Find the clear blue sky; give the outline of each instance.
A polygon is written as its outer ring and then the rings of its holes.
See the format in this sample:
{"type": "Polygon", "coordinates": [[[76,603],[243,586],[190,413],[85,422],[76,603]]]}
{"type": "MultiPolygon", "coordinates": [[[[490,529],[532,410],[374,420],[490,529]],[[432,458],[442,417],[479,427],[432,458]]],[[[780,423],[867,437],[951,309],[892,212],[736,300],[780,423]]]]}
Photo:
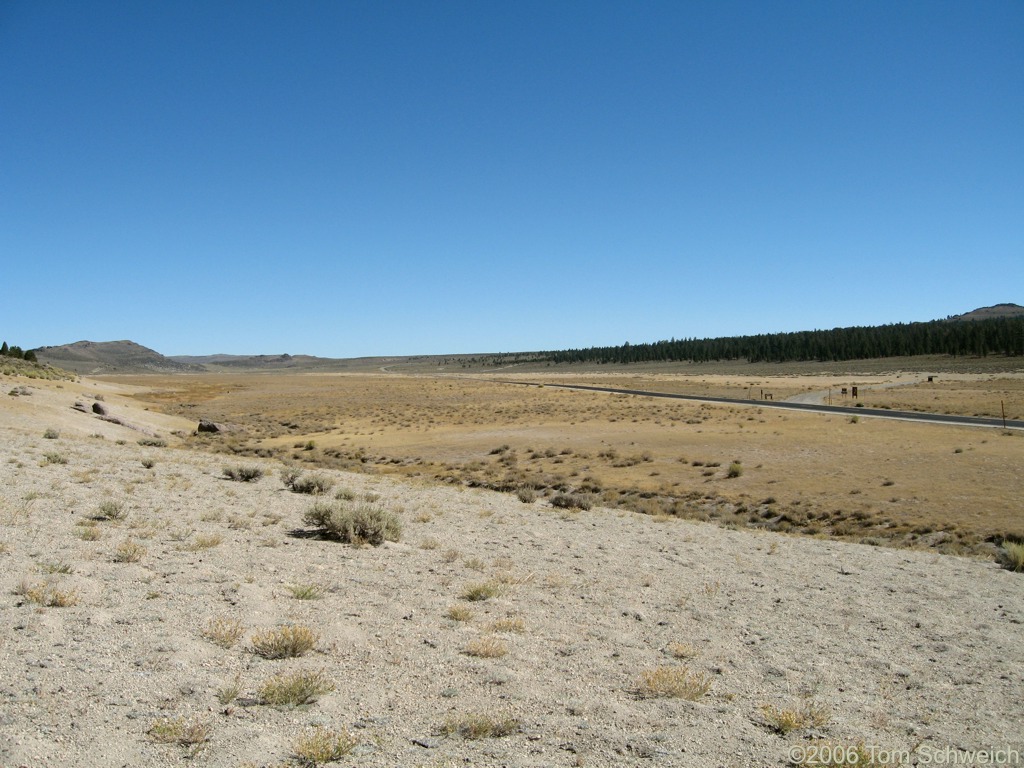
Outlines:
{"type": "Polygon", "coordinates": [[[898,2],[629,1],[303,2],[0,0],[0,336],[23,347],[128,338],[167,354],[298,353],[338,356],[533,350],[933,319],[1001,301],[1024,303],[1024,3],[1015,0],[898,2]]]}

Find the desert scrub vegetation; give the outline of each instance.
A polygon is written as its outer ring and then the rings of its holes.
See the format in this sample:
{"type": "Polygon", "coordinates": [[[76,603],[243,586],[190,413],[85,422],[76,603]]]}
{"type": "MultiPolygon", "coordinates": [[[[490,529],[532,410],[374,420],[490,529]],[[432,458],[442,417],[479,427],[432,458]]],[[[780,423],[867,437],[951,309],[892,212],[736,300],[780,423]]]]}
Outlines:
{"type": "Polygon", "coordinates": [[[1024,543],[1004,541],[1000,559],[1002,565],[1007,569],[1016,572],[1024,572],[1024,543]]]}
{"type": "Polygon", "coordinates": [[[297,759],[300,765],[310,767],[321,765],[326,763],[338,761],[350,754],[358,744],[358,739],[345,729],[337,731],[320,726],[316,726],[302,735],[295,743],[293,747],[297,759]]]}
{"type": "Polygon", "coordinates": [[[526,625],[522,618],[516,617],[506,617],[492,622],[489,626],[490,631],[502,633],[509,633],[522,634],[526,632],[526,625]]]}
{"type": "Polygon", "coordinates": [[[146,447],[152,447],[163,448],[168,446],[167,441],[159,438],[142,438],[137,441],[138,445],[146,447]]]}
{"type": "Polygon", "coordinates": [[[445,617],[453,621],[462,622],[470,621],[474,615],[473,609],[467,606],[461,605],[453,605],[445,612],[445,617]]]}
{"type": "Polygon", "coordinates": [[[68,464],[68,459],[64,454],[57,452],[46,452],[44,455],[43,465],[48,465],[53,464],[60,465],[64,465],[68,464]]]}
{"type": "Polygon", "coordinates": [[[503,586],[499,583],[495,581],[488,581],[486,582],[478,582],[467,585],[461,595],[461,599],[471,602],[480,602],[488,600],[498,596],[503,593],[503,586]]]}
{"type": "Polygon", "coordinates": [[[60,431],[53,428],[47,428],[43,434],[43,438],[48,439],[60,439],[60,431]]]}
{"type": "Polygon", "coordinates": [[[315,647],[319,639],[318,633],[303,625],[286,625],[258,633],[250,639],[250,650],[254,653],[268,659],[278,659],[302,656],[315,647]]]}
{"type": "Polygon", "coordinates": [[[444,736],[459,735],[465,739],[474,740],[489,738],[498,738],[508,736],[517,732],[520,725],[519,720],[509,715],[497,716],[485,713],[466,713],[459,715],[454,715],[446,719],[440,730],[444,736]]]}
{"type": "Polygon", "coordinates": [[[63,590],[48,582],[34,583],[24,579],[15,588],[14,593],[25,598],[29,601],[43,607],[70,607],[76,605],[80,599],[76,590],[63,590]]]}
{"type": "Polygon", "coordinates": [[[830,712],[826,706],[810,700],[803,700],[797,705],[790,708],[782,708],[767,704],[761,707],[761,713],[767,725],[773,730],[782,735],[786,735],[793,731],[808,728],[819,728],[828,724],[830,720],[830,712]]]}
{"type": "Polygon", "coordinates": [[[660,666],[642,671],[633,690],[639,698],[680,698],[695,702],[708,693],[712,686],[712,678],[706,674],[691,672],[686,666],[660,666]]]}
{"type": "Polygon", "coordinates": [[[298,584],[285,587],[294,599],[301,600],[314,600],[321,599],[324,595],[326,591],[324,587],[318,584],[298,584]]]}
{"type": "Polygon", "coordinates": [[[205,534],[197,536],[190,542],[187,543],[183,548],[189,551],[199,551],[213,548],[220,545],[224,540],[223,536],[219,534],[205,534]]]}
{"type": "Polygon", "coordinates": [[[126,507],[123,502],[115,500],[108,500],[101,503],[98,507],[94,518],[98,520],[106,520],[111,521],[124,520],[127,516],[128,512],[126,507]]]}
{"type": "Polygon", "coordinates": [[[264,473],[260,467],[254,466],[246,466],[239,465],[235,466],[225,466],[222,471],[225,478],[233,481],[242,482],[254,482],[262,478],[264,473]]]}
{"type": "Polygon", "coordinates": [[[470,641],[465,645],[462,652],[467,655],[480,658],[497,658],[504,657],[508,652],[508,648],[506,644],[499,639],[491,636],[484,636],[470,641]]]}
{"type": "Polygon", "coordinates": [[[275,675],[262,683],[257,693],[259,701],[264,705],[294,707],[314,703],[321,696],[335,690],[335,684],[328,678],[323,670],[318,671],[300,671],[275,675]]]}
{"type": "Polygon", "coordinates": [[[118,545],[114,553],[112,558],[115,563],[132,563],[140,561],[147,553],[147,549],[145,547],[131,539],[127,539],[118,545]]]}
{"type": "Polygon", "coordinates": [[[557,494],[550,500],[553,507],[572,510],[590,510],[594,501],[588,494],[557,494]]]}
{"type": "Polygon", "coordinates": [[[208,741],[211,729],[210,724],[197,719],[190,721],[183,717],[176,718],[159,718],[151,723],[147,733],[151,740],[158,743],[171,743],[186,746],[197,746],[208,741]]]}
{"type": "Polygon", "coordinates": [[[380,546],[386,541],[396,542],[400,539],[402,528],[401,520],[394,512],[373,504],[363,503],[351,505],[336,501],[334,502],[318,502],[304,514],[304,523],[319,529],[324,535],[350,544],[380,546]]]}
{"type": "Polygon", "coordinates": [[[229,649],[238,643],[245,631],[244,626],[236,619],[221,617],[214,617],[208,621],[201,634],[208,640],[225,649],[229,649]]]}
{"type": "Polygon", "coordinates": [[[284,469],[281,474],[281,480],[285,486],[295,493],[314,495],[321,495],[326,493],[334,486],[334,481],[324,475],[316,473],[305,474],[293,469],[284,469]]]}

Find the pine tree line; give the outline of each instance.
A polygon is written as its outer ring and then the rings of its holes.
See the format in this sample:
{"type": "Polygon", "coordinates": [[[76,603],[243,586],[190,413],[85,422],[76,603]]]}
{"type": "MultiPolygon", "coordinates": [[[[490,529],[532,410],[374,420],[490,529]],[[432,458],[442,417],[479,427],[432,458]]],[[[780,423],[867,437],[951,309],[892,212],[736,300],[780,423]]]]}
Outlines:
{"type": "Polygon", "coordinates": [[[0,356],[26,360],[29,362],[37,362],[36,353],[32,350],[24,350],[18,346],[9,346],[5,340],[0,347],[0,356]]]}
{"type": "Polygon", "coordinates": [[[967,321],[940,320],[927,322],[702,339],[675,339],[650,343],[545,352],[540,355],[555,363],[592,362],[621,364],[658,361],[669,362],[704,362],[745,359],[750,362],[837,361],[919,355],[985,356],[992,354],[1011,356],[1024,355],[1024,315],[967,321]]]}

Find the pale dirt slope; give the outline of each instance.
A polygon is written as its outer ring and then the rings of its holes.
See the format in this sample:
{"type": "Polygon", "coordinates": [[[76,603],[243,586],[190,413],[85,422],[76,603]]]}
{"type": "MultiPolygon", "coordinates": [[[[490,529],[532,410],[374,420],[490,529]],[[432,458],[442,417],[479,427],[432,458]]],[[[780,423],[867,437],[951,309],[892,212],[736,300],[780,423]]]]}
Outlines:
{"type": "MultiPolygon", "coordinates": [[[[224,458],[175,449],[139,446],[139,434],[70,409],[73,403],[97,392],[93,383],[54,385],[3,378],[0,431],[0,765],[43,767],[276,765],[290,759],[294,742],[310,724],[351,729],[362,742],[344,765],[611,766],[785,766],[787,750],[817,736],[841,744],[864,742],[897,749],[1023,747],[1020,704],[1024,698],[1024,580],[988,562],[752,532],[601,510],[567,514],[511,496],[331,472],[339,487],[379,494],[384,504],[404,510],[402,543],[362,549],[294,534],[312,500],[283,490],[275,462],[262,465],[269,475],[250,485],[220,479],[224,458]],[[310,707],[280,710],[251,703],[261,682],[279,670],[324,669],[338,688],[310,707]],[[638,698],[632,690],[641,671],[660,665],[685,663],[714,679],[710,693],[698,701],[638,698]],[[322,633],[317,652],[299,659],[270,662],[244,650],[253,631],[287,622],[305,623],[322,633]],[[438,734],[447,717],[474,712],[515,715],[522,725],[511,737],[473,741],[438,734]],[[156,717],[197,717],[210,725],[210,740],[190,759],[184,746],[154,744],[145,734],[156,717]],[[764,725],[761,706],[794,707],[803,696],[828,707],[831,720],[821,727],[780,736],[764,725]],[[502,597],[476,604],[468,623],[444,617],[468,584],[496,578],[510,583],[502,597]],[[504,658],[477,658],[461,652],[469,641],[487,634],[493,620],[520,617],[524,632],[493,632],[509,649],[504,658]],[[23,579],[77,592],[80,602],[72,607],[40,607],[15,592],[23,579]],[[212,616],[237,618],[248,628],[243,642],[228,651],[202,638],[202,629],[212,616]],[[100,540],[82,540],[77,525],[109,498],[124,502],[129,514],[123,523],[99,522],[100,540]],[[112,563],[117,545],[130,536],[149,550],[139,563],[112,563]],[[328,590],[321,600],[296,601],[285,587],[316,583],[328,590]],[[225,707],[215,694],[240,675],[241,699],[225,707]],[[680,662],[665,651],[673,642],[692,646],[694,657],[680,662]],[[34,388],[29,398],[6,395],[15,383],[34,388]],[[201,536],[224,539],[211,549],[195,549],[201,536]],[[68,464],[45,463],[45,453],[62,453],[68,464]],[[61,430],[60,439],[44,439],[47,427],[61,430]],[[43,572],[61,562],[71,574],[43,572]]],[[[164,434],[186,425],[134,408],[106,384],[104,401],[114,413],[164,434]]]]}

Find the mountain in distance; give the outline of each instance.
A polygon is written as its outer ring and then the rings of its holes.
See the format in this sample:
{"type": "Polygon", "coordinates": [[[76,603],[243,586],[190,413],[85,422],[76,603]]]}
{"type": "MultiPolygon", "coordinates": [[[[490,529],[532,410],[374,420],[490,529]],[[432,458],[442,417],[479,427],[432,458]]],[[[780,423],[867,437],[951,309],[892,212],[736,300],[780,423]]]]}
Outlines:
{"type": "MultiPolygon", "coordinates": [[[[364,372],[390,369],[411,372],[523,362],[550,360],[558,362],[567,352],[547,352],[502,354],[390,356],[343,359],[291,354],[261,355],[218,354],[202,356],[167,356],[131,341],[123,340],[107,342],[81,341],[66,345],[42,347],[34,350],[40,362],[80,374],[137,373],[267,372],[282,371],[323,372],[364,372]]],[[[982,321],[981,326],[1024,315],[1024,306],[1013,303],[1000,303],[930,323],[935,324],[958,321],[982,321]]],[[[635,352],[645,346],[655,348],[667,342],[629,347],[632,358],[616,362],[639,362],[635,352]]],[[[779,338],[832,333],[815,331],[798,334],[776,334],[779,338]]],[[[721,344],[731,339],[709,339],[694,342],[703,345],[721,344]]],[[[643,359],[654,361],[669,358],[655,355],[643,359]]],[[[974,350],[966,348],[955,354],[972,354],[974,350]]],[[[873,356],[886,356],[886,351],[881,348],[873,356]]],[[[881,326],[875,330],[891,330],[895,327],[881,326]]],[[[607,348],[606,352],[613,352],[619,348],[607,348]]],[[[904,351],[900,354],[917,354],[904,351]]]]}
{"type": "Polygon", "coordinates": [[[1012,317],[1024,315],[1024,307],[1014,303],[1003,303],[976,309],[970,312],[959,315],[952,316],[946,319],[953,320],[964,320],[968,321],[1004,317],[1012,317]]]}
{"type": "Polygon", "coordinates": [[[40,347],[34,350],[40,361],[82,375],[96,375],[110,373],[195,373],[205,371],[203,367],[175,361],[151,349],[128,340],[97,342],[84,340],[65,345],[40,347]]]}

